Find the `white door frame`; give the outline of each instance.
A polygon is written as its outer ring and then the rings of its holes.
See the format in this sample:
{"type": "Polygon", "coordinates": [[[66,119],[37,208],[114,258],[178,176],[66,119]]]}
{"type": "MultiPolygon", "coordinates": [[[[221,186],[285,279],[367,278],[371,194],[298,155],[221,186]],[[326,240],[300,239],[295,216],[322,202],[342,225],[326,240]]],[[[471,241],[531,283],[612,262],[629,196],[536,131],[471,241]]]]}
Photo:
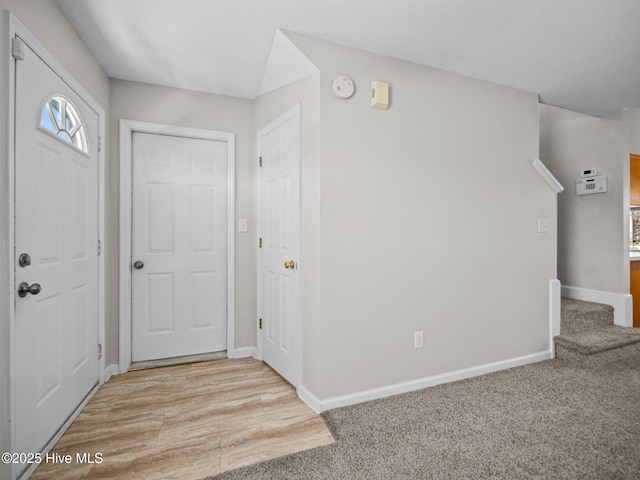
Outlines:
{"type": "MultiPolygon", "coordinates": [[[[16,409],[16,398],[12,387],[15,383],[15,365],[16,361],[15,340],[15,264],[15,187],[15,94],[16,90],[15,77],[16,66],[12,54],[12,39],[17,36],[47,64],[77,94],[98,114],[98,134],[100,143],[104,143],[105,133],[105,111],[91,96],[24,26],[10,12],[4,11],[3,62],[3,93],[6,103],[4,111],[4,160],[5,182],[3,186],[4,218],[4,240],[6,247],[3,254],[5,292],[1,294],[6,306],[2,312],[7,314],[8,322],[2,325],[9,348],[9,373],[5,387],[8,408],[7,423],[3,426],[8,438],[7,451],[12,451],[15,435],[14,413],[16,409]]],[[[98,328],[99,342],[104,348],[105,330],[105,267],[104,244],[105,194],[105,153],[103,145],[98,152],[98,238],[103,249],[98,258],[98,328]]],[[[99,359],[99,383],[62,427],[58,433],[45,448],[46,452],[54,445],[86,404],[90,398],[105,381],[105,354],[99,359]]],[[[17,469],[12,469],[11,478],[17,477],[17,469]]]]}
{"type": "MultiPolygon", "coordinates": [[[[259,130],[256,137],[256,141],[258,156],[262,154],[261,136],[273,130],[281,125],[291,118],[297,115],[300,122],[302,121],[301,112],[301,104],[299,103],[294,106],[270,122],[259,130]]],[[[263,287],[260,274],[262,266],[261,251],[259,244],[259,240],[262,234],[258,226],[256,234],[256,270],[257,274],[256,283],[258,315],[259,317],[263,315],[263,307],[262,303],[263,287]]],[[[256,170],[254,192],[255,190],[255,211],[256,225],[261,226],[261,221],[260,215],[261,209],[261,198],[262,192],[261,183],[262,175],[259,166],[256,170]]],[[[299,304],[300,304],[299,318],[300,324],[298,338],[293,339],[299,344],[299,355],[296,360],[297,364],[297,380],[294,386],[297,388],[301,386],[302,374],[302,299],[299,304]]],[[[263,361],[263,350],[262,331],[260,325],[256,324],[257,348],[257,359],[263,361]]],[[[302,166],[302,130],[300,127],[300,170],[302,166]]],[[[302,257],[302,249],[300,244],[300,256],[299,263],[302,257]]],[[[302,182],[300,179],[300,191],[302,196],[302,182]]],[[[302,211],[301,209],[300,228],[301,228],[302,211]]],[[[299,283],[302,285],[302,278],[299,283]]],[[[300,296],[302,291],[301,285],[300,296]]],[[[300,242],[302,237],[300,234],[300,242]]]]}
{"type": "Polygon", "coordinates": [[[235,245],[235,135],[232,133],[120,119],[120,263],[120,286],[119,293],[120,299],[119,348],[119,373],[125,373],[131,364],[131,309],[132,305],[131,284],[132,196],[132,147],[131,140],[133,132],[167,135],[198,139],[221,141],[227,142],[227,341],[227,357],[234,358],[235,295],[234,291],[235,271],[234,267],[235,259],[234,249],[235,245]]]}

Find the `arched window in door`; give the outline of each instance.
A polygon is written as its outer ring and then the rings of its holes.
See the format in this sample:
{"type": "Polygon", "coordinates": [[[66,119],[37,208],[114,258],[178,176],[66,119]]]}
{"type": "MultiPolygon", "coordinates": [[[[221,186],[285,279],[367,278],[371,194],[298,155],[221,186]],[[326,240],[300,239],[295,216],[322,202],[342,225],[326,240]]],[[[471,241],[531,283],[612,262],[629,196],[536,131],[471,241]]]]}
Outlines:
{"type": "Polygon", "coordinates": [[[86,131],[80,116],[77,110],[71,101],[65,97],[60,95],[54,95],[47,100],[41,110],[40,114],[39,127],[47,132],[52,134],[60,140],[74,147],[83,153],[88,154],[88,146],[86,136],[86,131]]]}

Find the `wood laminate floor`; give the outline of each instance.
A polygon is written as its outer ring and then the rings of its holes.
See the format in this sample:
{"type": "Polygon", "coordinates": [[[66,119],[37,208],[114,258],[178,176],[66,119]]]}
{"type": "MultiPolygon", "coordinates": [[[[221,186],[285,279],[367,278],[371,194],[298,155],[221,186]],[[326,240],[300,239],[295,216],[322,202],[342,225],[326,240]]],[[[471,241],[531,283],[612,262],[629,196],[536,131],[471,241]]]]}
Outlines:
{"type": "Polygon", "coordinates": [[[293,387],[265,364],[254,359],[220,360],[131,372],[113,377],[103,385],[55,446],[50,455],[71,455],[72,463],[42,463],[34,473],[32,479],[135,479],[139,480],[166,479],[197,480],[235,468],[307,449],[330,444],[334,441],[323,420],[299,400],[293,387]],[[102,459],[102,463],[78,463],[77,454],[95,460],[102,459]]]}

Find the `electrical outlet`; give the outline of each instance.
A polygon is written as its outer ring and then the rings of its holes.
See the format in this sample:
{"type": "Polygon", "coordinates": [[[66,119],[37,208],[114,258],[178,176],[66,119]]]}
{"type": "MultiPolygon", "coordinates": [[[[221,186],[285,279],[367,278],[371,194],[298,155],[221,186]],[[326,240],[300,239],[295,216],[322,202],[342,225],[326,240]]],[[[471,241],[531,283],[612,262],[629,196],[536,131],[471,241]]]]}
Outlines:
{"type": "Polygon", "coordinates": [[[425,347],[424,346],[424,335],[423,331],[418,331],[414,332],[414,348],[416,349],[425,347]]]}

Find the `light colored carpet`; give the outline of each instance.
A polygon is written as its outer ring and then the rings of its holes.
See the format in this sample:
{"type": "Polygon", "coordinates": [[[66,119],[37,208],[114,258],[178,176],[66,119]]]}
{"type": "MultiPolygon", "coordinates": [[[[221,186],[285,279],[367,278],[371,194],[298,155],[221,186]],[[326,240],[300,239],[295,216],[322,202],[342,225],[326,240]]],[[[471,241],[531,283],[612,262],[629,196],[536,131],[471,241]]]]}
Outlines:
{"type": "Polygon", "coordinates": [[[323,417],[337,440],[333,445],[303,452],[221,474],[215,480],[287,479],[394,480],[399,479],[548,480],[640,480],[640,343],[598,354],[586,356],[581,361],[552,360],[393,397],[325,412],[323,417]]]}
{"type": "Polygon", "coordinates": [[[624,346],[633,343],[640,342],[640,329],[629,328],[612,325],[601,327],[558,336],[553,339],[557,344],[575,350],[581,354],[588,355],[624,346]]]}
{"type": "Polygon", "coordinates": [[[561,334],[570,334],[585,330],[613,325],[613,320],[614,310],[612,306],[563,297],[561,304],[561,334]]]}
{"type": "Polygon", "coordinates": [[[568,298],[562,298],[561,321],[561,331],[559,336],[554,337],[557,358],[577,358],[581,355],[590,355],[625,346],[633,343],[640,342],[640,329],[627,328],[614,325],[614,310],[612,306],[568,298]]]}

